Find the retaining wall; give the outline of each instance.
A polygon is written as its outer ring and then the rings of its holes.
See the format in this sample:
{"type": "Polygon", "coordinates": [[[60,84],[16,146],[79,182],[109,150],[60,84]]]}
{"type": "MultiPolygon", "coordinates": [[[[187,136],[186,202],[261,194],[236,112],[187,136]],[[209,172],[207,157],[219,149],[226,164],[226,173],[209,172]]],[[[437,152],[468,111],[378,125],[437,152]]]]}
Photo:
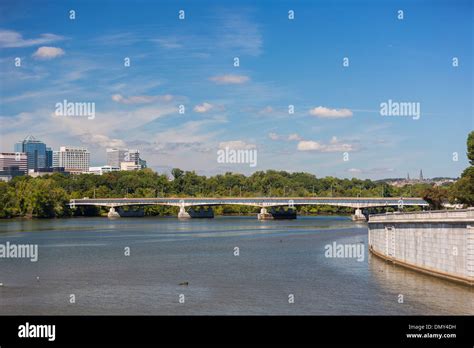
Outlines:
{"type": "Polygon", "coordinates": [[[374,254],[385,259],[404,266],[437,276],[471,285],[474,285],[474,208],[462,210],[451,210],[408,213],[392,213],[369,216],[368,226],[369,230],[369,250],[374,254]]]}

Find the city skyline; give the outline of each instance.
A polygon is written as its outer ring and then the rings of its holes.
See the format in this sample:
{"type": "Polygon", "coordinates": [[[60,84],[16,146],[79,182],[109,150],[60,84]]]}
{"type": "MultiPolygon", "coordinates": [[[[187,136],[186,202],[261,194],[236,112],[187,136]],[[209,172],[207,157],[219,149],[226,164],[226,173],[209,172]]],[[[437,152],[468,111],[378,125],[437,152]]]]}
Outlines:
{"type": "Polygon", "coordinates": [[[91,166],[106,164],[106,148],[138,148],[153,170],[168,172],[174,167],[207,175],[232,171],[246,174],[267,169],[310,172],[320,177],[329,176],[379,179],[405,177],[407,172],[416,173],[422,168],[426,177],[458,177],[468,163],[465,154],[465,137],[473,126],[472,103],[472,80],[466,72],[472,70],[472,31],[470,27],[471,2],[461,0],[456,8],[440,0],[430,11],[414,2],[389,2],[358,8],[356,4],[344,3],[350,12],[326,2],[297,2],[293,4],[241,2],[239,6],[208,1],[204,7],[188,1],[153,3],[143,2],[133,8],[114,2],[114,13],[107,12],[109,1],[98,3],[76,2],[43,8],[39,3],[30,5],[31,12],[23,13],[21,3],[6,2],[1,5],[0,32],[1,87],[0,140],[1,150],[11,152],[12,144],[32,133],[53,149],[65,145],[85,147],[92,153],[91,166]],[[218,163],[216,152],[225,147],[258,150],[258,162],[254,168],[246,164],[218,163]],[[56,114],[57,104],[93,103],[94,114],[77,117],[56,114]],[[413,116],[399,117],[382,114],[382,108],[397,103],[414,103],[413,116]],[[70,19],[70,9],[75,9],[75,19],[70,19]],[[15,66],[15,58],[21,58],[21,66],[15,66]],[[184,10],[184,19],[179,19],[179,10],[184,10]],[[294,10],[294,19],[288,19],[290,10],[294,10]],[[294,106],[294,113],[288,113],[290,104],[294,106]],[[180,113],[180,105],[185,106],[185,114],[180,113]],[[398,18],[401,8],[404,18],[398,18]]]}

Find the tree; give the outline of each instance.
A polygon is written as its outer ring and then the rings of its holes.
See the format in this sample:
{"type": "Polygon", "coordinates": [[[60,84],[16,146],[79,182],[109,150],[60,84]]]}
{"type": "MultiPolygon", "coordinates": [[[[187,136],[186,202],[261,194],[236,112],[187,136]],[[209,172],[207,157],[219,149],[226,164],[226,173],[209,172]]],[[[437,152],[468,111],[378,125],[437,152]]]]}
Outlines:
{"type": "Polygon", "coordinates": [[[184,173],[184,171],[178,168],[173,168],[171,172],[175,180],[178,180],[184,173]]]}
{"type": "Polygon", "coordinates": [[[464,204],[470,206],[474,206],[474,130],[468,135],[467,142],[467,156],[471,165],[471,166],[465,169],[461,175],[461,178],[453,185],[450,197],[450,201],[454,203],[459,203],[464,204]]]}
{"type": "Polygon", "coordinates": [[[474,206],[474,166],[470,166],[463,172],[461,177],[453,186],[451,191],[450,200],[453,203],[457,203],[464,204],[470,206],[474,206]]]}
{"type": "Polygon", "coordinates": [[[430,187],[423,192],[423,199],[430,204],[430,207],[437,210],[442,208],[443,203],[447,200],[448,196],[448,192],[446,189],[439,187],[430,187]]]}
{"type": "Polygon", "coordinates": [[[473,164],[474,166],[474,131],[471,131],[468,136],[467,141],[467,156],[472,167],[473,164]]]}

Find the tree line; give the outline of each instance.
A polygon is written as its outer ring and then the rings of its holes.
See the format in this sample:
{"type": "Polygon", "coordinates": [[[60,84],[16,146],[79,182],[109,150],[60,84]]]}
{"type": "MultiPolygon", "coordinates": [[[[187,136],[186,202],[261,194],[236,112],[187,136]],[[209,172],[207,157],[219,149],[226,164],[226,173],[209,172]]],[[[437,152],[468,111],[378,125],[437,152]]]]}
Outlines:
{"type": "MultiPolygon", "coordinates": [[[[136,171],[122,171],[107,173],[102,175],[84,174],[68,176],[60,173],[34,178],[27,176],[14,177],[9,183],[0,182],[0,218],[27,217],[49,218],[88,215],[99,215],[105,212],[104,208],[88,207],[77,207],[71,210],[67,205],[70,199],[90,198],[153,197],[284,197],[335,197],[339,196],[352,197],[424,197],[434,209],[439,209],[444,201],[474,206],[474,132],[470,132],[468,139],[468,158],[471,165],[462,174],[459,180],[454,184],[438,187],[425,183],[417,183],[400,187],[394,187],[384,182],[358,179],[341,179],[333,177],[318,178],[313,174],[301,172],[292,173],[274,170],[258,171],[249,176],[229,172],[208,177],[199,175],[192,171],[186,171],[176,168],[172,170],[172,178],[148,169],[136,171]]],[[[311,207],[298,207],[301,213],[340,213],[349,212],[348,208],[317,206],[311,207]]],[[[227,206],[215,208],[216,213],[243,214],[254,212],[255,208],[249,207],[227,206]]],[[[144,208],[147,215],[162,215],[175,214],[173,207],[152,206],[144,208]]]]}

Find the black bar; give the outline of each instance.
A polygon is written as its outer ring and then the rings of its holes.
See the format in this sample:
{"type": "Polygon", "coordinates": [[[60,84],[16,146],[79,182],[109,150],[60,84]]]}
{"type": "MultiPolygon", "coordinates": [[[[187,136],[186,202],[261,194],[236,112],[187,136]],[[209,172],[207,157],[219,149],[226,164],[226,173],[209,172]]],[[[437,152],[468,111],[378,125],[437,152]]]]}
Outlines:
{"type": "Polygon", "coordinates": [[[5,316],[0,316],[0,347],[5,348],[16,346],[23,346],[87,344],[112,345],[125,344],[135,346],[149,344],[183,344],[187,345],[206,344],[283,344],[287,345],[324,343],[331,345],[335,344],[352,345],[368,344],[379,345],[417,345],[432,346],[436,345],[472,347],[474,342],[474,320],[472,316],[330,316],[162,316],[5,316]],[[55,340],[51,342],[46,338],[22,338],[18,336],[19,326],[27,323],[37,325],[55,325],[55,340]],[[407,334],[425,334],[455,334],[456,337],[429,338],[408,338],[407,334]],[[417,327],[409,330],[409,324],[417,327]]]}

